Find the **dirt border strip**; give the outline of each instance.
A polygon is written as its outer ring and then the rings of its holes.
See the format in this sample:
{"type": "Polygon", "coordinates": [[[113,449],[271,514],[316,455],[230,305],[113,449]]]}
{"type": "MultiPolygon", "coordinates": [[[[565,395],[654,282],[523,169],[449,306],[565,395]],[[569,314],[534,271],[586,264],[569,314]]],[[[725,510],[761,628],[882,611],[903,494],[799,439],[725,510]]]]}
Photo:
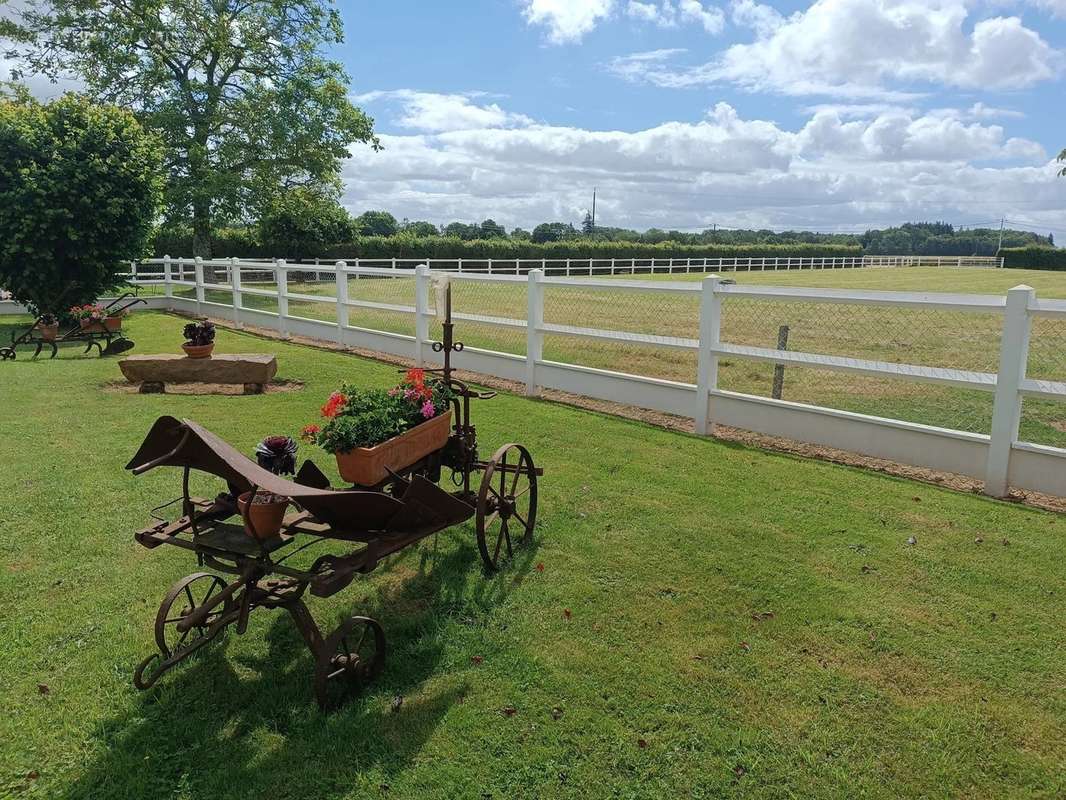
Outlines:
{"type": "MultiPolygon", "coordinates": [[[[715,426],[715,438],[743,444],[761,450],[788,454],[877,472],[962,492],[983,495],[984,482],[967,476],[907,465],[836,449],[724,426],[715,426]]],[[[688,418],[619,403],[599,400],[556,390],[544,389],[540,399],[642,422],[669,430],[695,435],[693,421],[688,418]]],[[[284,336],[276,331],[248,325],[238,328],[230,320],[211,318],[220,327],[238,332],[250,333],[264,339],[292,342],[324,351],[349,353],[371,360],[400,367],[414,367],[415,360],[298,336],[284,336]]],[[[1066,514],[1066,498],[1013,488],[1003,501],[1022,504],[1046,511],[1066,514]]],[[[457,369],[456,374],[462,380],[524,396],[524,383],[457,369]]],[[[175,317],[201,318],[196,315],[163,310],[175,317]]]]}

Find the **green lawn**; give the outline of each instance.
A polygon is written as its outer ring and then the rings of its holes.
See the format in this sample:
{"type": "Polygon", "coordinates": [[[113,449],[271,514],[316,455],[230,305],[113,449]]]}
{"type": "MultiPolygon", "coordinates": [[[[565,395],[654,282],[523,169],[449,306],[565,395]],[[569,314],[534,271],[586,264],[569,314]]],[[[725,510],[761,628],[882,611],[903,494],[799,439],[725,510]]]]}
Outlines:
{"type": "MultiPolygon", "coordinates": [[[[474,410],[483,449],[511,440],[525,442],[545,470],[536,543],[496,577],[483,575],[470,526],[453,529],[412,549],[332,598],[311,603],[319,621],[357,612],[381,619],[391,647],[385,672],[368,693],[329,716],[312,702],[310,656],[284,613],[257,612],[245,637],[230,636],[141,694],[131,686],[131,669],[151,650],[154,609],[171,581],[197,568],[187,552],[138,547],[130,533],[148,520],[148,509],[179,494],[179,473],[160,470],[137,479],[122,470],[155,416],[190,416],[247,452],[263,434],[296,432],[341,381],[387,386],[396,369],[347,355],[221,331],[220,350],[278,352],[281,377],[306,381],[305,390],[252,397],[145,396],[104,391],[119,375],[116,362],[66,351],[55,361],[0,363],[0,532],[0,796],[79,798],[501,798],[1062,797],[1066,792],[1066,665],[1062,623],[1066,610],[1065,521],[1051,514],[875,474],[689,436],[554,404],[505,395],[474,410]]],[[[175,351],[181,320],[141,312],[127,322],[140,353],[175,351]]],[[[331,472],[329,457],[303,449],[331,472]]]]}

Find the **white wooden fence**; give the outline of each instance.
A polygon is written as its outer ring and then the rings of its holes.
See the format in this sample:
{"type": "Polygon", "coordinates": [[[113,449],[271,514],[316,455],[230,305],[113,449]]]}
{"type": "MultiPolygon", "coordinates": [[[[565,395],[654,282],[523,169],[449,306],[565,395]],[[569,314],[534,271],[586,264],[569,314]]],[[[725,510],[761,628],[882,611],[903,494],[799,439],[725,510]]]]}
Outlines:
{"type": "MultiPolygon", "coordinates": [[[[960,268],[1003,268],[1003,259],[998,257],[964,256],[883,256],[814,257],[673,258],[585,259],[432,259],[395,258],[383,259],[353,259],[345,261],[350,267],[401,270],[413,270],[417,264],[427,264],[432,270],[478,274],[523,275],[536,268],[546,276],[605,276],[643,274],[678,274],[743,271],[775,271],[917,267],[960,268]]],[[[165,263],[170,262],[172,271],[184,276],[192,273],[195,258],[168,257],[131,262],[130,276],[149,275],[161,278],[165,263]]],[[[332,281],[332,264],[316,260],[299,265],[308,282],[332,281]]],[[[257,264],[266,275],[278,259],[239,259],[246,270],[257,264]]],[[[227,273],[234,259],[203,260],[207,269],[227,273]]],[[[254,272],[245,277],[255,280],[254,272]]]]}
{"type": "MultiPolygon", "coordinates": [[[[452,272],[447,277],[460,292],[465,283],[523,290],[526,295],[524,314],[517,318],[459,311],[456,319],[524,338],[523,355],[469,346],[455,356],[456,367],[523,383],[531,397],[547,388],[691,417],[699,434],[712,434],[718,424],[982,479],[989,495],[1004,496],[1009,486],[1066,497],[1066,449],[1018,440],[1023,398],[1066,402],[1066,382],[1038,379],[1027,374],[1030,336],[1034,320],[1066,320],[1066,301],[1039,299],[1033,289],[1019,285],[1004,296],[827,290],[738,285],[713,275],[700,282],[679,282],[557,277],[534,270],[523,276],[452,272]],[[986,372],[736,344],[722,338],[722,304],[735,298],[831,308],[836,305],[952,312],[962,311],[990,315],[999,335],[998,369],[986,372]],[[718,363],[723,360],[775,364],[967,389],[989,394],[994,406],[989,433],[976,433],[736,392],[721,388],[718,363]],[[598,303],[588,301],[582,328],[545,321],[545,293],[577,290],[611,299],[627,298],[636,309],[666,295],[700,306],[698,336],[689,338],[616,330],[597,320],[598,303]],[[680,349],[695,354],[696,367],[690,383],[625,372],[621,356],[610,370],[544,358],[545,337],[680,349]]],[[[336,289],[328,296],[290,290],[289,275],[307,270],[307,265],[272,264],[273,288],[245,285],[241,275],[262,273],[263,263],[229,261],[231,284],[205,280],[203,262],[194,262],[191,274],[167,262],[161,278],[138,275],[138,283],[159,285],[163,294],[147,298],[151,307],[229,319],[238,326],[248,325],[437,364],[430,337],[434,316],[431,288],[437,275],[421,264],[414,271],[355,267],[339,262],[330,270],[336,289]],[[349,317],[368,310],[398,315],[410,321],[413,335],[352,325],[349,317]],[[387,303],[349,295],[350,280],[387,277],[401,301],[387,303]],[[297,313],[309,303],[335,308],[335,320],[314,319],[297,313]],[[265,309],[248,307],[252,299],[265,309]]],[[[1058,341],[1039,341],[1043,352],[1054,349],[1058,341]]]]}
{"type": "MultiPolygon", "coordinates": [[[[1038,299],[1033,289],[1020,285],[1002,296],[804,289],[738,285],[713,275],[700,282],[639,281],[554,277],[535,269],[524,276],[450,272],[453,283],[524,284],[527,300],[524,319],[462,313],[456,318],[525,335],[525,356],[467,346],[455,359],[456,367],[524,383],[530,397],[547,388],[692,417],[698,434],[711,434],[718,424],[983,479],[988,495],[1005,496],[1008,485],[1066,497],[1066,449],[1018,441],[1022,399],[1026,397],[1066,401],[1066,383],[1029,378],[1026,373],[1031,324],[1036,317],[1066,320],[1066,301],[1038,299]],[[721,340],[722,301],[735,297],[791,303],[981,312],[1002,317],[998,371],[993,373],[746,346],[721,340]],[[974,433],[729,391],[718,386],[719,359],[772,363],[970,389],[992,394],[995,401],[990,434],[974,433]],[[596,326],[594,305],[586,328],[544,322],[544,292],[554,287],[626,295],[672,293],[699,299],[699,338],[688,339],[620,331],[596,326]],[[691,384],[544,359],[544,336],[663,346],[695,351],[698,367],[691,384]]],[[[245,324],[415,359],[419,363],[436,363],[429,335],[433,315],[430,289],[435,276],[425,264],[405,273],[338,263],[329,271],[337,288],[331,297],[289,291],[289,273],[307,271],[307,265],[289,265],[282,260],[271,266],[276,289],[245,287],[241,273],[263,271],[262,263],[230,262],[232,282],[226,285],[204,281],[203,263],[195,264],[191,275],[167,265],[161,281],[163,293],[152,305],[198,314],[229,318],[239,326],[245,324]],[[403,281],[408,302],[389,304],[349,297],[349,280],[377,276],[403,281]],[[414,336],[349,325],[351,309],[381,310],[413,317],[414,336]],[[335,304],[336,322],[299,316],[290,312],[290,301],[335,304]],[[244,296],[276,299],[276,311],[246,307],[244,296]],[[205,292],[231,291],[230,303],[209,300],[205,292]],[[182,297],[175,290],[191,286],[192,296],[182,297]]]]}

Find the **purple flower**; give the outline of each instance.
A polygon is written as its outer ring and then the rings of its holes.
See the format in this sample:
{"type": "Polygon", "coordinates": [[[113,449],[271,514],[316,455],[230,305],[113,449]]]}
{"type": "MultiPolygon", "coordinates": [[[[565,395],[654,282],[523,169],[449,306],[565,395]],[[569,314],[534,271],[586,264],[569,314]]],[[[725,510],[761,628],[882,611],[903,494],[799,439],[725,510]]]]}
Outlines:
{"type": "Polygon", "coordinates": [[[431,400],[427,400],[421,407],[421,412],[424,418],[428,419],[433,417],[437,411],[431,400]]]}

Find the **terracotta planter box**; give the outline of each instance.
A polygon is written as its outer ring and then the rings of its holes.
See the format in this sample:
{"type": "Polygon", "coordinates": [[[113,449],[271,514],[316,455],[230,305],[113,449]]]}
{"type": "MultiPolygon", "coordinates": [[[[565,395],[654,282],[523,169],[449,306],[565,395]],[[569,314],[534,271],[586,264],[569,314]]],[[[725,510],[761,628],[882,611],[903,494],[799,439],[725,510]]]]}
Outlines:
{"type": "Polygon", "coordinates": [[[59,328],[58,324],[54,325],[47,325],[38,324],[37,328],[41,339],[48,342],[55,341],[59,333],[59,328]]]}
{"type": "Polygon", "coordinates": [[[102,323],[90,320],[81,320],[80,325],[82,330],[88,332],[116,332],[120,330],[122,325],[122,316],[107,317],[102,323]]]}
{"type": "Polygon", "coordinates": [[[348,452],[335,454],[340,475],[345,481],[363,486],[374,486],[389,477],[389,468],[397,473],[445,445],[450,434],[452,413],[450,409],[445,413],[437,416],[385,442],[370,448],[357,448],[348,452]]]}

